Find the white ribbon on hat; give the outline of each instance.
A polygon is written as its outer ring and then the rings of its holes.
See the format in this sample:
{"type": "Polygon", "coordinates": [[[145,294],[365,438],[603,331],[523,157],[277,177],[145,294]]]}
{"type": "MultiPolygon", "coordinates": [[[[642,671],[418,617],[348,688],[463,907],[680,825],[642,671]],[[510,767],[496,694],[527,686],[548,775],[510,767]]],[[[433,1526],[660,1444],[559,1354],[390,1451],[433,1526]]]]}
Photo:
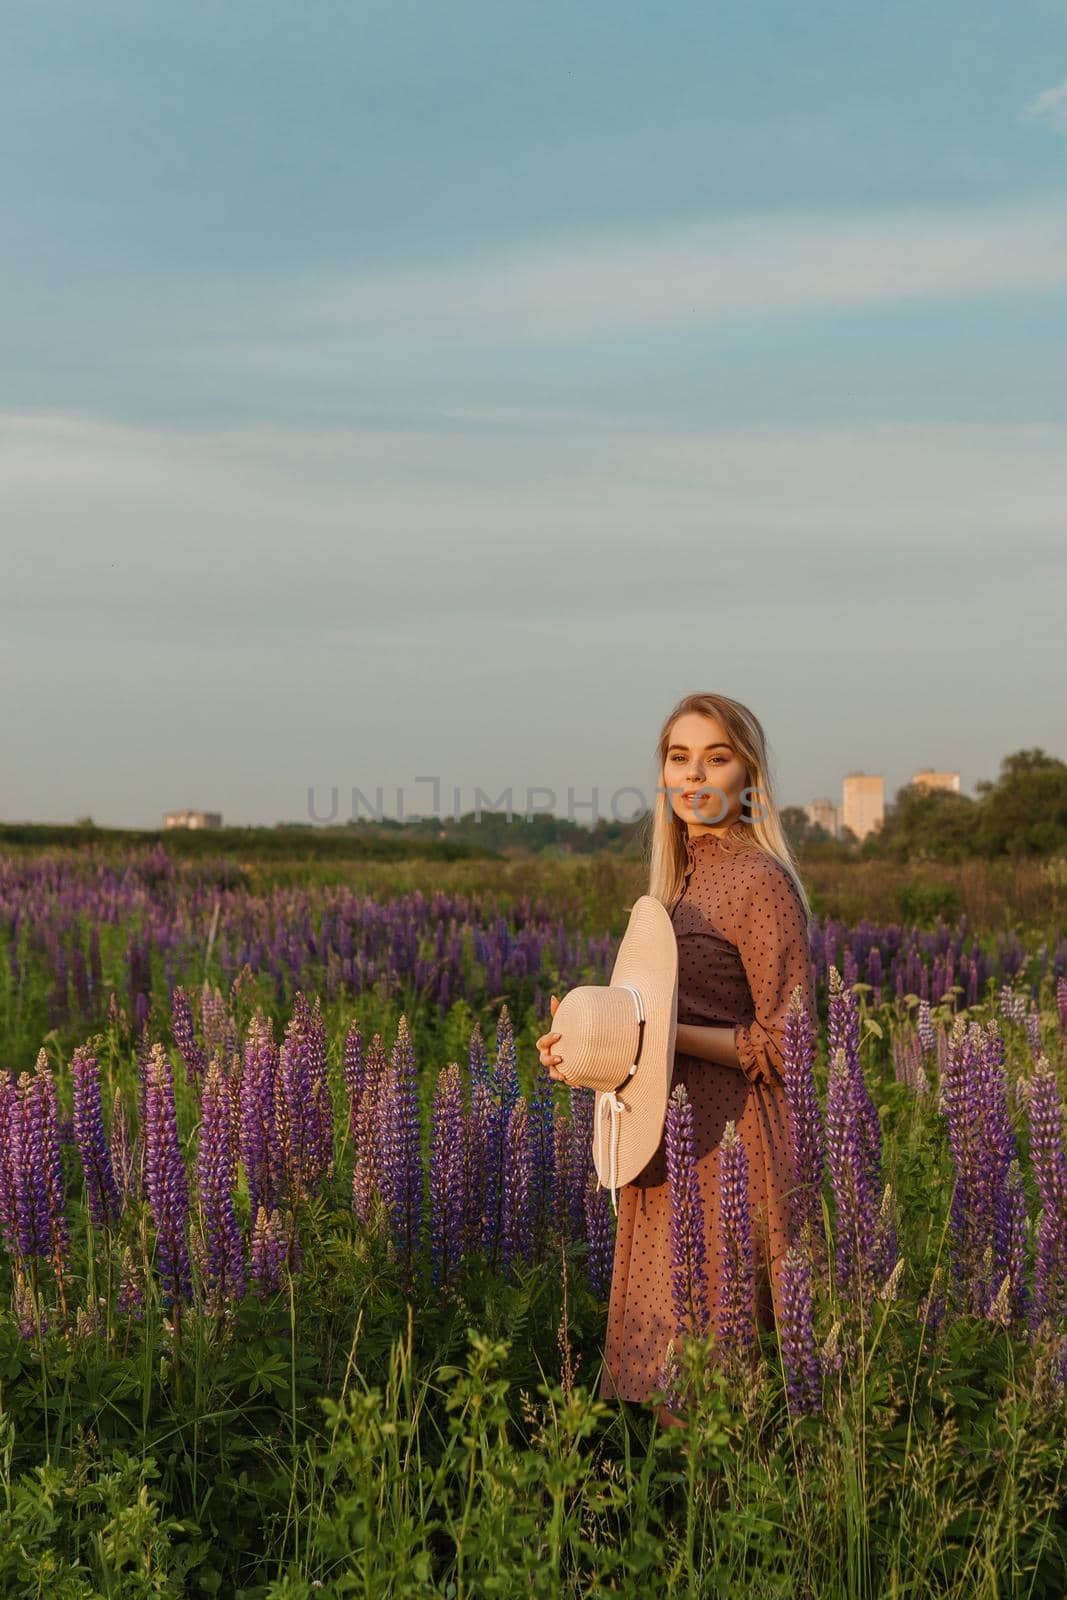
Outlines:
{"type": "MultiPolygon", "coordinates": [[[[613,1090],[600,1094],[597,1107],[597,1164],[599,1169],[603,1169],[603,1136],[606,1125],[609,1151],[609,1185],[613,1209],[617,1216],[617,1161],[622,1112],[629,1109],[613,1090]]],[[[638,1051],[641,1043],[640,1025],[645,1019],[642,997],[638,989],[630,984],[621,983],[612,986],[628,989],[634,996],[637,1009],[639,1026],[638,1051]]],[[[636,1058],[627,1071],[629,1077],[636,1071],[637,1062],[636,1058]]]]}

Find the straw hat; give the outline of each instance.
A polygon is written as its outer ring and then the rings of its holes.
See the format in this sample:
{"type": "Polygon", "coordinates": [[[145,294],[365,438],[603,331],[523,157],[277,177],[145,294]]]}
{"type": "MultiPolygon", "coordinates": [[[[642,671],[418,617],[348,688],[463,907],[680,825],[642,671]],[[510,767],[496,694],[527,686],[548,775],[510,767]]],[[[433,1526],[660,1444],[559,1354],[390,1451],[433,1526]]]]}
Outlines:
{"type": "Polygon", "coordinates": [[[608,984],[572,987],[559,1001],[551,1026],[561,1036],[554,1048],[561,1058],[560,1071],[569,1085],[595,1089],[593,1156],[600,1186],[610,1187],[615,1212],[617,1187],[636,1178],[659,1148],[673,1074],[678,1002],[678,952],[673,923],[663,903],[646,894],[635,901],[608,984]]]}

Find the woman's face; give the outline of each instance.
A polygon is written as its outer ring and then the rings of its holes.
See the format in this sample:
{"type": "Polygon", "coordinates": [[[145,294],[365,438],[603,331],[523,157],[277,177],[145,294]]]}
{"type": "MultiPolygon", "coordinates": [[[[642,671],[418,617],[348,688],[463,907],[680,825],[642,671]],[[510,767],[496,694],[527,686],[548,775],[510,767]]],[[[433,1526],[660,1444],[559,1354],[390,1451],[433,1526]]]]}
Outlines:
{"type": "Polygon", "coordinates": [[[742,792],[748,781],[745,767],[729,742],[721,723],[713,717],[691,711],[677,718],[671,728],[661,782],[676,815],[694,832],[725,829],[741,815],[742,792]]]}

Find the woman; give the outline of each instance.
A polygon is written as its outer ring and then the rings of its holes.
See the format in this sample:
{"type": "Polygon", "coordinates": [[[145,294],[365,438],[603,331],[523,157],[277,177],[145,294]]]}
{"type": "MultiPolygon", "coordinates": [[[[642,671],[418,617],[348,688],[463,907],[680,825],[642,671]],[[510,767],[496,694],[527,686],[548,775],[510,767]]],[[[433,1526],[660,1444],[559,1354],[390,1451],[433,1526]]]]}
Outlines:
{"type": "MultiPolygon", "coordinates": [[[[755,1269],[755,1315],[761,1327],[772,1327],[778,1310],[780,1259],[796,1235],[788,1197],[795,1181],[782,1076],[783,1033],[791,994],[797,985],[814,1019],[815,997],[808,939],[809,906],[773,803],[763,727],[749,709],[725,696],[693,693],[679,702],[664,724],[658,744],[659,786],[650,817],[650,892],[669,908],[677,939],[679,962],[678,1021],[673,1082],[684,1082],[692,1103],[698,1172],[704,1207],[709,1304],[717,1314],[721,1253],[717,1150],[727,1122],[734,1121],[747,1155],[755,1269]]],[[[670,1250],[670,1210],[664,1141],[637,1180],[621,1187],[600,1397],[646,1402],[657,1386],[673,1327],[670,1250]]],[[[561,1035],[549,1031],[537,1041],[541,1061],[553,1077],[566,1081],[553,1047],[561,1035]]],[[[683,1420],[661,1405],[660,1423],[677,1425],[683,1420]]]]}

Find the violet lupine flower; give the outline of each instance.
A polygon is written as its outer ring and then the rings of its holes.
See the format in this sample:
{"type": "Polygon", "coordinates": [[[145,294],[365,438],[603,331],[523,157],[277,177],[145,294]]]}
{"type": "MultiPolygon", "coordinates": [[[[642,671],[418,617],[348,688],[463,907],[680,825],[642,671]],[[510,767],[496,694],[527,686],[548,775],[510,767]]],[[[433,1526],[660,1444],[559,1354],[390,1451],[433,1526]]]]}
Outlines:
{"type": "Polygon", "coordinates": [[[781,1272],[781,1341],[787,1400],[790,1412],[795,1417],[817,1413],[821,1408],[822,1373],[814,1332],[811,1264],[805,1252],[792,1244],[783,1258],[781,1272]]]}
{"type": "Polygon", "coordinates": [[[408,1276],[412,1273],[421,1254],[422,1242],[423,1181],[416,1057],[406,1018],[402,1013],[399,1019],[396,1039],[391,1052],[389,1070],[382,1098],[383,1176],[384,1193],[390,1215],[393,1240],[408,1276]]]}
{"type": "Polygon", "coordinates": [[[157,1239],[157,1261],[166,1305],[192,1298],[192,1278],[187,1233],[189,1210],[188,1182],[179,1137],[171,1067],[162,1046],[156,1043],[149,1058],[146,1091],[145,1150],[145,1189],[155,1224],[157,1239]]]}
{"type": "Polygon", "coordinates": [[[56,1089],[54,1077],[48,1063],[46,1051],[42,1048],[37,1057],[35,1072],[42,1109],[40,1120],[41,1152],[51,1240],[51,1256],[58,1273],[69,1261],[69,1233],[66,1215],[64,1181],[60,1145],[56,1089]]]}
{"type": "Polygon", "coordinates": [[[14,1120],[18,1114],[18,1092],[15,1080],[7,1070],[0,1070],[0,1226],[4,1247],[13,1256],[18,1249],[18,1223],[16,1203],[16,1157],[14,1120]]]}
{"type": "Polygon", "coordinates": [[[331,1173],[333,1164],[333,1112],[328,1079],[326,1037],[318,995],[310,1009],[303,994],[297,997],[297,1011],[301,1024],[300,1035],[305,1061],[303,1074],[308,1096],[308,1156],[307,1185],[310,1192],[317,1193],[331,1173]]]}
{"type": "Polygon", "coordinates": [[[872,1289],[872,1259],[877,1217],[877,1202],[871,1186],[862,1133],[862,1124],[854,1103],[854,1079],[849,1069],[844,1048],[839,1048],[831,1059],[828,1080],[826,1129],[828,1165],[835,1208],[836,1240],[835,1276],[842,1292],[852,1294],[862,1308],[872,1289]]]}
{"type": "Polygon", "coordinates": [[[1031,1076],[1028,1100],[1031,1160],[1042,1209],[1038,1228],[1031,1318],[1034,1329],[1048,1318],[1054,1323],[1067,1313],[1067,1157],[1064,1150],[1062,1108],[1057,1080],[1047,1057],[1041,1055],[1031,1076]]]}
{"type": "Polygon", "coordinates": [[[131,1315],[138,1320],[143,1319],[144,1293],[144,1284],[142,1271],[135,1263],[131,1250],[127,1247],[123,1251],[120,1272],[120,1280],[116,1308],[120,1314],[131,1315]]]}
{"type": "Polygon", "coordinates": [[[502,1264],[506,1270],[518,1260],[529,1262],[533,1256],[530,1224],[531,1210],[532,1162],[530,1143],[529,1114],[525,1097],[520,1096],[511,1109],[507,1125],[503,1190],[503,1211],[502,1264]]]}
{"type": "Polygon", "coordinates": [[[310,1188],[313,1167],[312,1144],[313,1139],[311,1093],[307,1072],[307,1054],[304,1048],[304,1036],[299,1016],[294,1014],[287,1026],[280,1049],[275,1106],[279,1140],[284,1163],[284,1191],[292,1207],[298,1206],[310,1188]]]}
{"type": "MultiPolygon", "coordinates": [[[[983,1294],[976,1297],[978,1313],[985,1313],[1011,1269],[1012,1232],[1017,1223],[1013,1211],[1019,1200],[1010,1193],[1009,1172],[1018,1155],[1016,1139],[1009,1112],[1004,1040],[995,1019],[991,1018],[978,1036],[979,1071],[978,1082],[979,1118],[983,1151],[975,1202],[980,1221],[983,1250],[990,1249],[990,1270],[983,1294]]],[[[1016,1303],[1017,1290],[1025,1292],[1025,1286],[1015,1277],[1009,1289],[1009,1303],[1016,1303]]],[[[1023,1226],[1025,1230],[1025,1203],[1023,1199],[1023,1226]]]]}
{"type": "Polygon", "coordinates": [[[748,1193],[748,1170],[746,1154],[733,1120],[726,1123],[719,1149],[718,1161],[722,1247],[718,1326],[718,1342],[728,1357],[742,1357],[753,1349],[755,1342],[753,1307],[754,1279],[752,1237],[748,1193]]]}
{"type": "Polygon", "coordinates": [[[44,1170],[45,1156],[44,1120],[48,1112],[39,1077],[23,1071],[18,1077],[17,1094],[10,1125],[18,1255],[25,1259],[34,1256],[47,1259],[52,1246],[48,1187],[44,1170]]]}
{"type": "Polygon", "coordinates": [[[459,1064],[452,1062],[439,1072],[431,1112],[430,1167],[430,1239],[432,1283],[436,1286],[449,1281],[464,1253],[464,1115],[459,1064]]]}
{"type": "Polygon", "coordinates": [[[204,1042],[204,1053],[208,1059],[220,1052],[228,1066],[237,1048],[237,1031],[226,1000],[217,986],[213,988],[206,980],[201,989],[201,1019],[204,1042]]]}
{"type": "Polygon", "coordinates": [[[86,1181],[89,1215],[97,1228],[111,1228],[121,1216],[122,1202],[113,1171],[109,1146],[104,1126],[98,1063],[85,1046],[74,1051],[71,1064],[75,1137],[86,1181]]]}
{"type": "Polygon", "coordinates": [[[112,1170],[120,1198],[120,1204],[140,1197],[139,1173],[141,1165],[139,1151],[143,1130],[139,1130],[136,1139],[131,1135],[124,1100],[120,1091],[116,1090],[112,1105],[109,1151],[112,1170]]]}
{"type": "Polygon", "coordinates": [[[179,986],[173,990],[171,995],[172,1029],[174,1040],[186,1070],[187,1082],[195,1089],[202,1079],[207,1067],[207,1061],[203,1050],[197,1040],[190,1002],[185,989],[179,986]]]}
{"type": "Polygon", "coordinates": [[[684,1082],[678,1082],[668,1100],[664,1131],[670,1218],[671,1275],[675,1332],[680,1336],[705,1334],[710,1318],[706,1264],[706,1243],[704,1209],[696,1163],[692,1104],[684,1082]]]}
{"type": "Polygon", "coordinates": [[[823,1249],[825,1242],[821,1199],[825,1165],[825,1138],[821,1111],[815,1087],[813,1069],[816,1046],[815,1025],[805,1006],[802,992],[797,985],[790,1000],[783,1037],[783,1073],[785,1097],[789,1115],[797,1184],[794,1211],[801,1237],[806,1229],[815,1248],[823,1249]]]}
{"type": "Polygon", "coordinates": [[[261,1204],[269,1211],[277,1201],[283,1183],[284,1163],[275,1115],[279,1054],[273,1036],[273,1022],[259,1010],[250,1022],[244,1048],[244,1060],[238,1099],[239,1148],[248,1183],[251,1216],[255,1217],[261,1204]]]}
{"type": "Polygon", "coordinates": [[[615,1233],[613,1215],[608,1190],[598,1184],[595,1171],[587,1174],[587,1181],[583,1204],[586,1237],[588,1241],[586,1264],[591,1290],[596,1297],[602,1300],[609,1294],[612,1275],[615,1233]]]}
{"type": "Polygon", "coordinates": [[[40,1296],[36,1293],[31,1278],[20,1265],[14,1276],[14,1308],[20,1337],[25,1341],[43,1336],[48,1329],[49,1321],[40,1296]]]}
{"type": "Polygon", "coordinates": [[[1061,1030],[1067,1035],[1067,976],[1061,975],[1057,978],[1056,986],[1057,1006],[1061,1030]]]}
{"type": "Polygon", "coordinates": [[[1041,1021],[1039,1009],[1035,1001],[1031,1000],[1030,1007],[1026,1017],[1028,1040],[1032,1059],[1036,1062],[1041,1056],[1043,1052],[1041,1033],[1041,1021]]]}
{"type": "Polygon", "coordinates": [[[992,1231],[991,1207],[985,1203],[989,1152],[982,1122],[982,1090],[985,1068],[981,1045],[982,1033],[977,1023],[969,1026],[961,1015],[955,1019],[949,1038],[949,1048],[941,1078],[940,1107],[945,1117],[955,1179],[950,1207],[953,1283],[966,1311],[983,1316],[988,1298],[988,1283],[981,1271],[984,1248],[992,1231]]]}
{"type": "Polygon", "coordinates": [[[263,1299],[281,1290],[286,1256],[287,1241],[279,1210],[274,1209],[270,1214],[262,1204],[258,1209],[251,1237],[251,1269],[258,1298],[263,1299]]]}
{"type": "Polygon", "coordinates": [[[871,1097],[862,1068],[859,1040],[860,1034],[859,1013],[854,992],[844,985],[836,968],[831,966],[829,976],[828,1052],[831,1061],[839,1048],[844,1049],[851,1082],[851,1095],[854,1106],[859,1140],[870,1189],[877,1194],[881,1187],[881,1128],[877,1110],[871,1097]]]}
{"type": "Polygon", "coordinates": [[[367,1051],[363,1089],[356,1115],[354,1138],[354,1164],[352,1186],[353,1208],[360,1221],[367,1226],[371,1222],[375,1193],[384,1196],[382,1158],[380,1138],[380,1103],[387,1072],[386,1050],[381,1035],[375,1031],[367,1051]]]}
{"type": "Polygon", "coordinates": [[[241,1300],[246,1288],[243,1242],[233,1203],[232,1190],[236,1165],[235,1109],[227,1082],[217,1057],[212,1060],[204,1080],[201,1105],[202,1111],[197,1164],[198,1188],[205,1249],[205,1285],[211,1309],[221,1309],[223,1302],[241,1300]]]}

